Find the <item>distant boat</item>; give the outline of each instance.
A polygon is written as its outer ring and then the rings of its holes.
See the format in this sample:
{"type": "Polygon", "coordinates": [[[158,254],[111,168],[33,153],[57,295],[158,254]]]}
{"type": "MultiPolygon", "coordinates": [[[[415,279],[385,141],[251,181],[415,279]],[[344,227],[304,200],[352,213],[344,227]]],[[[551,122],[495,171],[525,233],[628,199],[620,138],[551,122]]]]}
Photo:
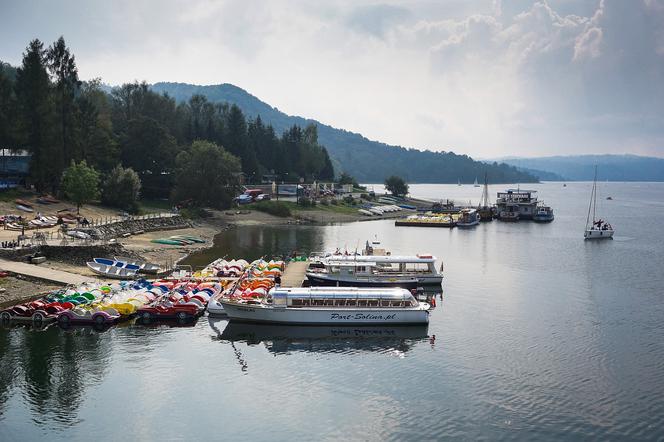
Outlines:
{"type": "Polygon", "coordinates": [[[613,237],[614,231],[611,225],[605,221],[596,217],[597,182],[597,166],[595,166],[595,172],[589,207],[586,224],[584,235],[584,239],[609,239],[613,237]],[[591,219],[591,211],[592,213],[592,222],[591,219]]]}
{"type": "Polygon", "coordinates": [[[474,187],[480,187],[479,183],[478,185],[477,177],[476,176],[474,183],[474,187]]]}
{"type": "Polygon", "coordinates": [[[458,186],[461,186],[461,183],[459,178],[458,181],[458,186]]]}
{"type": "Polygon", "coordinates": [[[565,183],[563,183],[563,187],[567,187],[567,184],[565,183]]]}

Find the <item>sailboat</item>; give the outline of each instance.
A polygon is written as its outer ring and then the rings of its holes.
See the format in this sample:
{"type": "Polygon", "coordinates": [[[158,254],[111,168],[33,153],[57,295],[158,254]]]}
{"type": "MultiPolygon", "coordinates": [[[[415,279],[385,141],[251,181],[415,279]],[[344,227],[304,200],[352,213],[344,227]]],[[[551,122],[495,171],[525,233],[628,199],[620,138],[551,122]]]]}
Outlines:
{"type": "Polygon", "coordinates": [[[613,237],[614,231],[611,225],[606,221],[596,217],[596,210],[597,206],[596,202],[597,198],[597,166],[595,166],[595,172],[589,207],[584,234],[584,239],[609,239],[613,237]],[[592,222],[591,219],[591,211],[592,213],[592,222]]]}
{"type": "Polygon", "coordinates": [[[474,187],[480,187],[479,183],[478,185],[477,177],[476,176],[474,183],[474,187]]]}
{"type": "Polygon", "coordinates": [[[492,221],[494,216],[494,212],[489,202],[488,185],[488,176],[486,172],[485,172],[483,193],[478,206],[477,210],[480,216],[480,221],[492,221]]]}

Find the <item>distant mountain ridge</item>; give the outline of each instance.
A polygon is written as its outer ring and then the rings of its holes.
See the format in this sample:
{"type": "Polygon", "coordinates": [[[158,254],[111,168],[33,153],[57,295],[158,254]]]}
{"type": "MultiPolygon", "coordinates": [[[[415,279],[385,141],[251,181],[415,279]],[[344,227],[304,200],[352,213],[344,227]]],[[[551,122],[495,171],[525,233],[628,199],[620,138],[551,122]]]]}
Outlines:
{"type": "Polygon", "coordinates": [[[237,105],[248,117],[253,118],[259,115],[264,122],[272,125],[279,134],[293,125],[305,126],[309,124],[317,124],[318,130],[319,142],[327,148],[336,170],[349,173],[362,182],[383,182],[385,178],[391,175],[400,175],[410,182],[433,183],[471,183],[477,178],[481,180],[487,170],[491,183],[536,182],[537,177],[506,164],[481,163],[465,155],[458,155],[452,152],[435,152],[404,148],[370,140],[359,134],[325,125],[315,120],[285,114],[242,89],[231,84],[203,86],[180,83],[168,83],[162,82],[151,85],[152,91],[166,93],[180,103],[186,101],[198,93],[212,102],[226,102],[237,105]]]}
{"type": "MultiPolygon", "coordinates": [[[[530,169],[537,175],[537,170],[559,175],[561,180],[578,181],[588,181],[593,179],[594,173],[594,166],[598,165],[598,179],[613,181],[653,181],[657,182],[664,181],[664,158],[641,156],[626,154],[622,155],[594,155],[558,156],[531,158],[521,158],[517,157],[503,158],[498,160],[519,168],[530,169]]],[[[539,176],[542,180],[556,180],[549,177],[539,176]]]]}

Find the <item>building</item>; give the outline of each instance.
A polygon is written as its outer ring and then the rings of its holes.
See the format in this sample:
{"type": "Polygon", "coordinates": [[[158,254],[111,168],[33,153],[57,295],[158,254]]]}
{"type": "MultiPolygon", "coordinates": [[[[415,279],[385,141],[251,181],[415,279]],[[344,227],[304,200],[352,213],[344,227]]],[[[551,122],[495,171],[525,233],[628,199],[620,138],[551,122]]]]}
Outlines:
{"type": "Polygon", "coordinates": [[[0,189],[4,189],[16,187],[20,185],[24,185],[26,179],[29,174],[29,169],[31,156],[27,151],[2,148],[0,151],[0,189]]]}

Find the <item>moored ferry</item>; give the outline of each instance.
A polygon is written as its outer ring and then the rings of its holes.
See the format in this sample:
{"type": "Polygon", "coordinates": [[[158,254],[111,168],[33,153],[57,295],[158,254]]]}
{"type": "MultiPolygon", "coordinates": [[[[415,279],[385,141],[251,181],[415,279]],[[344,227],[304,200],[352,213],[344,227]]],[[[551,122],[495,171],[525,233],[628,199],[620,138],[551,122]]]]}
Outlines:
{"type": "Polygon", "coordinates": [[[317,325],[341,324],[346,325],[413,324],[426,324],[429,320],[429,303],[419,301],[407,290],[399,288],[351,288],[329,287],[311,287],[309,288],[273,288],[264,299],[225,298],[220,301],[231,320],[273,323],[317,325]]]}
{"type": "Polygon", "coordinates": [[[311,286],[390,287],[415,288],[425,286],[440,286],[443,278],[442,271],[442,264],[440,272],[436,269],[436,257],[431,255],[401,256],[381,255],[353,255],[343,256],[334,255],[322,259],[307,269],[306,276],[311,286]]]}

